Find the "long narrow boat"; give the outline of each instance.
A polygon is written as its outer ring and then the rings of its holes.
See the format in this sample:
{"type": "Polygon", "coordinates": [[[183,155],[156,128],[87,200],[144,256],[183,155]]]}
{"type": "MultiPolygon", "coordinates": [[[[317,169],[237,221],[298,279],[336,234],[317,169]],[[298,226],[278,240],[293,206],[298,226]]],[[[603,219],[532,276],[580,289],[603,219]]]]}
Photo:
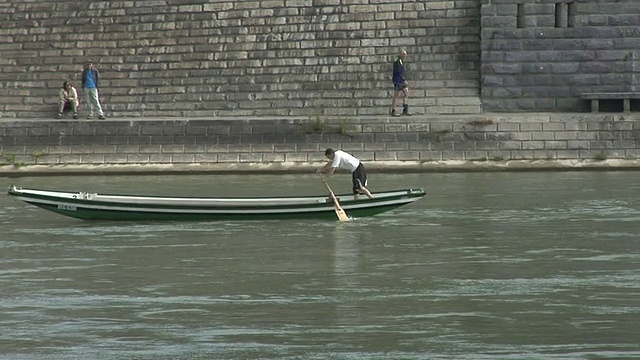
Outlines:
{"type": "MultiPolygon", "coordinates": [[[[299,219],[301,218],[337,219],[333,200],[326,196],[274,197],[238,197],[222,198],[143,196],[104,194],[85,192],[69,192],[49,190],[29,189],[11,185],[8,191],[9,195],[28,203],[59,214],[79,219],[90,220],[187,220],[191,221],[218,220],[299,219]]],[[[338,195],[340,205],[349,216],[357,218],[379,214],[418,200],[425,195],[424,189],[405,189],[375,193],[371,199],[361,196],[355,200],[353,195],[338,195]]]]}

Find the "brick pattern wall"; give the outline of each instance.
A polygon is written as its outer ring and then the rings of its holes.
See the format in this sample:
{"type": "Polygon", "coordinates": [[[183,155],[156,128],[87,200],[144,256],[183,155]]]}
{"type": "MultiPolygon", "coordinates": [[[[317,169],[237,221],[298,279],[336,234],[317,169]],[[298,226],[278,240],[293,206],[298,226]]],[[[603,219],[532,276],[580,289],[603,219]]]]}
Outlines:
{"type": "Polygon", "coordinates": [[[589,102],[580,99],[580,94],[588,92],[636,92],[640,76],[640,0],[591,0],[580,1],[542,0],[484,0],[482,6],[482,98],[485,111],[589,111],[589,102]]]}
{"type": "Polygon", "coordinates": [[[475,115],[434,117],[429,122],[417,117],[408,118],[364,117],[357,119],[337,118],[330,120],[286,119],[222,120],[110,121],[93,122],[77,121],[0,121],[0,164],[6,167],[36,164],[46,165],[179,164],[254,163],[264,165],[282,163],[304,163],[324,160],[323,150],[327,147],[345,150],[368,162],[400,161],[491,160],[614,159],[640,159],[640,116],[620,115],[573,115],[541,114],[523,116],[475,115]]]}
{"type": "Polygon", "coordinates": [[[401,48],[407,48],[413,113],[477,113],[481,111],[479,96],[480,66],[480,0],[402,0],[267,0],[263,1],[209,0],[119,0],[103,1],[25,0],[0,2],[0,117],[50,117],[55,114],[58,90],[64,80],[71,80],[79,89],[82,66],[87,59],[95,60],[101,75],[101,98],[108,117],[212,116],[355,115],[388,114],[390,102],[392,62],[401,48]]]}

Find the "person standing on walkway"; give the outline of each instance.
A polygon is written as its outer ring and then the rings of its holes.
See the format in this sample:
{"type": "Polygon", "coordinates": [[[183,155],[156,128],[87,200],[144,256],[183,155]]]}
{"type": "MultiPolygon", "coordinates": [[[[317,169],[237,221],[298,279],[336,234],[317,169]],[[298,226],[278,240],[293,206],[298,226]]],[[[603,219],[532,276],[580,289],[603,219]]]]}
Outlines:
{"type": "Polygon", "coordinates": [[[327,148],[324,155],[330,160],[326,165],[318,170],[318,172],[327,174],[327,177],[333,174],[339,168],[340,168],[350,171],[352,175],[353,190],[354,198],[357,199],[359,194],[364,194],[369,198],[374,198],[370,192],[366,187],[367,185],[367,175],[364,165],[355,157],[341,150],[335,150],[331,148],[327,148]]]}
{"type": "Polygon", "coordinates": [[[408,107],[408,102],[409,90],[407,81],[405,79],[405,70],[406,72],[405,60],[407,56],[407,52],[403,48],[393,64],[393,73],[392,78],[394,90],[394,94],[392,102],[391,113],[392,116],[397,116],[396,109],[397,102],[399,97],[402,96],[403,106],[402,115],[409,116],[408,107]]]}
{"type": "Polygon", "coordinates": [[[94,109],[97,111],[99,119],[105,119],[104,114],[99,99],[98,87],[99,81],[99,73],[92,61],[88,61],[82,75],[82,84],[85,94],[86,104],[89,108],[89,113],[86,119],[92,119],[94,114],[94,109]]]}

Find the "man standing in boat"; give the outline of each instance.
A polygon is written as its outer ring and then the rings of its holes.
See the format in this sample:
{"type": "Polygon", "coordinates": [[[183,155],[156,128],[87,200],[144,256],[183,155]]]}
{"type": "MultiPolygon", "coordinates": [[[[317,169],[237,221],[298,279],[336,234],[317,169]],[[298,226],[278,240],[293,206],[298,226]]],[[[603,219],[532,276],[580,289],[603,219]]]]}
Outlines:
{"type": "Polygon", "coordinates": [[[355,157],[341,150],[335,150],[329,147],[325,152],[325,156],[330,160],[324,167],[318,170],[319,172],[327,174],[327,176],[333,175],[336,170],[340,168],[350,171],[352,175],[353,190],[354,198],[357,198],[360,193],[364,194],[369,198],[374,198],[366,187],[367,183],[367,174],[364,165],[355,157]]]}

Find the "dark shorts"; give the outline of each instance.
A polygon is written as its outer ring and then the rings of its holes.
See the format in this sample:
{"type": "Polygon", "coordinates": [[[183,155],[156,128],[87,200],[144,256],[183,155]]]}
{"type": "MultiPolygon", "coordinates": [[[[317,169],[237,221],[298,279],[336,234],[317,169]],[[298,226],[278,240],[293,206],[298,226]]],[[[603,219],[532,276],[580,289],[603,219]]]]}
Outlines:
{"type": "Polygon", "coordinates": [[[352,174],[353,192],[354,194],[358,194],[359,192],[358,190],[363,187],[367,187],[367,176],[366,171],[364,166],[361,162],[360,164],[352,174]]]}
{"type": "Polygon", "coordinates": [[[401,91],[408,87],[407,86],[406,83],[394,83],[394,91],[401,91]]]}

